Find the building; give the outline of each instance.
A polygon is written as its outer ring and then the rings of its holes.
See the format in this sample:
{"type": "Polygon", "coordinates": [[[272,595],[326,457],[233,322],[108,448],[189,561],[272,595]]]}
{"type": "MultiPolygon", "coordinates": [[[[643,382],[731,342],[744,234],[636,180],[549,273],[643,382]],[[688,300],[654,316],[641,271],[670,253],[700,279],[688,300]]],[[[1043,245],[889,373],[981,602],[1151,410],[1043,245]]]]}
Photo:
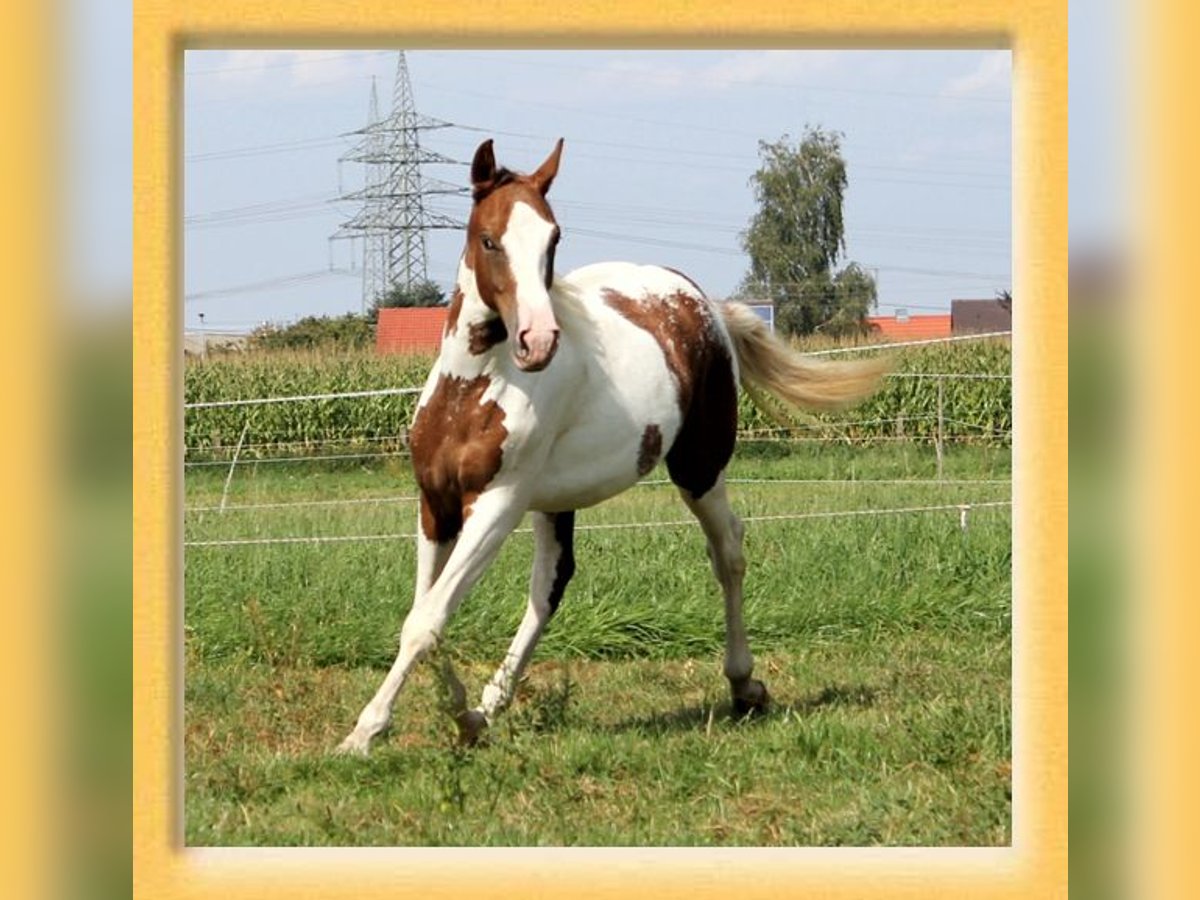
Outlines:
{"type": "Polygon", "coordinates": [[[378,310],[375,347],[378,353],[400,353],[405,352],[436,353],[440,347],[448,311],[446,306],[421,308],[382,308],[378,310]]]}
{"type": "Polygon", "coordinates": [[[951,301],[951,329],[953,334],[973,334],[1010,331],[1012,326],[1011,300],[994,298],[985,300],[956,299],[951,301]]]}
{"type": "Polygon", "coordinates": [[[934,339],[948,337],[952,332],[951,314],[909,315],[906,310],[899,308],[894,315],[886,316],[882,315],[868,316],[867,323],[873,337],[890,342],[899,342],[934,339]]]}
{"type": "MultiPolygon", "coordinates": [[[[901,307],[892,315],[875,315],[866,317],[872,337],[889,342],[900,342],[944,338],[952,335],[1006,331],[1011,330],[1011,303],[1000,299],[978,300],[957,299],[951,301],[951,313],[910,315],[901,307]]],[[[434,353],[439,349],[447,315],[447,307],[426,308],[385,308],[379,310],[376,334],[376,350],[381,353],[408,352],[434,353]]],[[[773,307],[770,303],[752,302],[751,307],[773,330],[773,307]]]]}
{"type": "Polygon", "coordinates": [[[738,301],[745,305],[767,324],[771,331],[775,332],[775,308],[773,302],[747,299],[738,301]]]}
{"type": "Polygon", "coordinates": [[[184,337],[184,356],[205,357],[211,351],[235,351],[245,349],[249,335],[241,332],[221,331],[213,329],[203,329],[199,330],[185,330],[184,337]]]}
{"type": "Polygon", "coordinates": [[[909,315],[903,308],[898,308],[895,314],[890,316],[876,315],[867,317],[868,325],[874,335],[885,340],[893,342],[942,338],[957,335],[988,333],[1010,331],[1012,326],[1011,301],[995,298],[983,300],[952,299],[950,314],[909,315]]]}

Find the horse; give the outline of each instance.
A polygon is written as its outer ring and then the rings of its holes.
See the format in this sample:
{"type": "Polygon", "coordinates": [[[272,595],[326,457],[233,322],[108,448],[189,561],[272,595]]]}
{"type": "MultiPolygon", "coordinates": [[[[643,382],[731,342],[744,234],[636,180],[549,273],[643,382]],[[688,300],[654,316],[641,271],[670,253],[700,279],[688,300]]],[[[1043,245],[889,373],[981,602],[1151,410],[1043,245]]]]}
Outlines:
{"type": "Polygon", "coordinates": [[[562,139],[534,172],[524,175],[497,165],[491,139],[478,146],[471,165],[472,207],[438,357],[424,386],[408,437],[419,496],[416,581],[412,607],[403,623],[395,662],[338,751],[366,755],[373,738],[390,726],[395,699],[416,664],[437,647],[447,622],[527,512],[531,515],[535,550],[526,611],[506,655],[474,708],[445,653],[437,654],[460,741],[475,744],[510,701],[540,636],[558,607],[575,570],[573,535],[576,513],[633,487],[662,460],[684,503],[699,522],[724,600],[726,635],[724,669],[737,715],[763,711],[771,700],[763,682],[752,677],[754,663],[743,622],[743,525],[730,506],[723,475],[735,446],[739,383],[764,391],[800,409],[827,409],[845,406],[873,392],[882,372],[879,362],[817,363],[790,350],[745,304],[712,301],[688,276],[669,268],[623,262],[595,263],[556,277],[553,263],[561,232],[546,197],[559,169],[562,139]]]}

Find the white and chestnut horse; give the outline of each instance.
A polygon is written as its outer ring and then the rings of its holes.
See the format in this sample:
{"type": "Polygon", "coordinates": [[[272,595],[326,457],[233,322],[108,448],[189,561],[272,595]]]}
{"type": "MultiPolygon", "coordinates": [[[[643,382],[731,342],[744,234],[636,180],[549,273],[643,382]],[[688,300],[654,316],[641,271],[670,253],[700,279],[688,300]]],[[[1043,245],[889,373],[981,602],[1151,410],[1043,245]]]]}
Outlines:
{"type": "Polygon", "coordinates": [[[711,563],[724,595],[727,642],[724,666],[738,713],[761,709],[769,702],[765,685],[751,677],[753,663],[742,618],[743,527],[728,503],[723,474],[734,450],[739,380],[802,408],[840,407],[873,391],[881,370],[877,363],[818,364],[802,359],[775,339],[757,316],[743,304],[711,302],[690,279],[670,269],[616,262],[589,265],[556,279],[552,263],[561,232],[545,198],[559,167],[562,141],[530,176],[496,167],[491,140],[480,145],[472,163],[473,205],[440,353],[421,395],[409,438],[420,498],[415,598],[402,628],[397,659],[340,749],[361,754],[390,721],[395,698],[415,664],[437,644],[452,614],[527,512],[532,513],[535,553],[527,610],[505,658],[474,708],[467,707],[465,690],[442,653],[442,666],[462,741],[473,742],[509,702],[538,640],[574,573],[573,531],[575,512],[629,489],[661,460],[706,536],[711,563]]]}

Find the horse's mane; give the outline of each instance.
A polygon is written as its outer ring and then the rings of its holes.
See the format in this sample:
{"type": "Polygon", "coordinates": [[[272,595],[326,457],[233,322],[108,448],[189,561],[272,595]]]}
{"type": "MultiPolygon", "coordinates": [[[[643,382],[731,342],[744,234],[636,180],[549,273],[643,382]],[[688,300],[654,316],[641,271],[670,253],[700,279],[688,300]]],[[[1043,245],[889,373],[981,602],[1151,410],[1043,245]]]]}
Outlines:
{"type": "Polygon", "coordinates": [[[473,191],[473,200],[477,202],[497,188],[515,181],[522,177],[521,174],[504,167],[497,169],[493,177],[489,182],[473,191]]]}
{"type": "Polygon", "coordinates": [[[560,327],[565,333],[569,333],[579,346],[586,348],[585,353],[597,358],[604,355],[604,349],[599,339],[592,312],[582,298],[582,291],[577,285],[567,279],[556,276],[552,282],[549,293],[552,299],[555,315],[560,327]]]}

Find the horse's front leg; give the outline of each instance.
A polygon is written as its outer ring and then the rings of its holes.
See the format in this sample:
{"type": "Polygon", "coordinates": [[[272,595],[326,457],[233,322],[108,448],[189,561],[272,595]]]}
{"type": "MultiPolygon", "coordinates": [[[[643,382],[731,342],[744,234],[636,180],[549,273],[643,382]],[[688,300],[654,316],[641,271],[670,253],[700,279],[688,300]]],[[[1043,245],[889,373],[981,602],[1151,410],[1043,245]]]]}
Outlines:
{"type": "Polygon", "coordinates": [[[475,709],[459,713],[457,717],[461,741],[473,744],[498,713],[510,703],[520,678],[547,623],[554,613],[575,570],[573,547],[574,511],[557,513],[536,513],[532,515],[535,551],[527,610],[504,660],[483,692],[480,706],[475,709]]]}
{"type": "Polygon", "coordinates": [[[355,727],[338,748],[340,752],[367,754],[372,738],[388,726],[396,697],[414,666],[436,645],[449,619],[464,597],[495,557],[504,540],[516,526],[524,512],[524,506],[511,490],[495,489],[481,493],[472,506],[456,542],[448,546],[438,545],[427,536],[420,550],[428,564],[427,572],[433,572],[442,563],[428,590],[417,595],[401,630],[399,651],[392,666],[375,695],[362,711],[355,727]]]}

